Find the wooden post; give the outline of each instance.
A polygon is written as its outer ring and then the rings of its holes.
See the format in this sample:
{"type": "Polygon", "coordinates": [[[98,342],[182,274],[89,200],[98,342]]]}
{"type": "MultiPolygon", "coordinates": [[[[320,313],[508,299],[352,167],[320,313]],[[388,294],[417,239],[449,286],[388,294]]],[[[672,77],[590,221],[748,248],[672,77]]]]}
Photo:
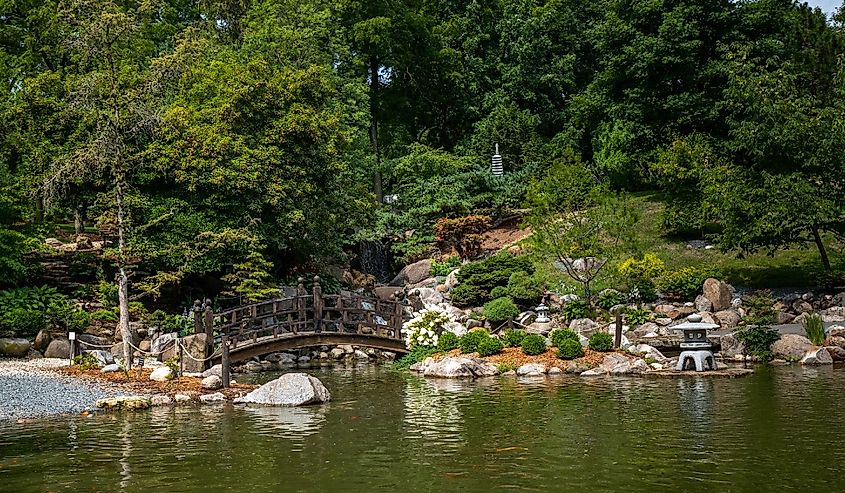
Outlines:
{"type": "Polygon", "coordinates": [[[403,339],[401,332],[404,320],[403,313],[404,312],[402,304],[397,300],[394,306],[394,336],[398,341],[403,339]]]}
{"type": "Polygon", "coordinates": [[[297,296],[296,300],[298,313],[298,322],[292,326],[293,333],[297,334],[299,326],[304,327],[307,320],[306,315],[306,299],[307,293],[304,286],[304,278],[300,277],[298,280],[297,292],[297,296]]]}
{"type": "Polygon", "coordinates": [[[182,377],[183,373],[184,349],[181,343],[181,338],[177,335],[175,342],[177,346],[178,350],[179,360],[179,368],[178,377],[182,377]]]}
{"type": "Polygon", "coordinates": [[[222,337],[222,345],[221,370],[221,374],[222,384],[223,388],[229,388],[230,384],[229,357],[229,351],[228,338],[225,334],[222,337]]]}
{"type": "Polygon", "coordinates": [[[313,302],[314,324],[314,328],[316,332],[320,332],[323,315],[323,302],[319,276],[314,276],[313,293],[313,302]]]}
{"type": "MultiPolygon", "coordinates": [[[[214,320],[214,315],[212,307],[212,301],[208,297],[205,301],[205,310],[203,315],[204,321],[204,333],[206,334],[205,357],[208,358],[213,353],[214,327],[213,328],[214,320]]],[[[203,363],[204,368],[208,366],[209,362],[203,363]]]]}
{"type": "Polygon", "coordinates": [[[197,299],[194,302],[193,311],[195,330],[195,334],[203,333],[202,320],[202,314],[201,301],[197,299]]]}
{"type": "Polygon", "coordinates": [[[621,312],[617,312],[615,320],[615,329],[614,348],[619,348],[621,344],[622,330],[622,316],[621,312]]]}

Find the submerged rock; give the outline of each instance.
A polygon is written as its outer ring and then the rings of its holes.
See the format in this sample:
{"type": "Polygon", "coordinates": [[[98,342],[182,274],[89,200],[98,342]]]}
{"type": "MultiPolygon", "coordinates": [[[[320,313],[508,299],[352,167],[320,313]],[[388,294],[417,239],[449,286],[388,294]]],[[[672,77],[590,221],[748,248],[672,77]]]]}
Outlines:
{"type": "Polygon", "coordinates": [[[199,398],[200,402],[204,404],[219,403],[225,402],[226,398],[224,394],[217,392],[217,393],[201,395],[199,398]]]}
{"type": "Polygon", "coordinates": [[[289,373],[265,384],[242,397],[235,399],[234,404],[253,404],[289,407],[323,403],[331,400],[331,395],[319,379],[304,373],[289,373]]]}
{"type": "Polygon", "coordinates": [[[95,404],[97,408],[108,410],[137,410],[146,409],[151,406],[151,402],[150,398],[141,396],[120,396],[97,400],[95,404]]]}

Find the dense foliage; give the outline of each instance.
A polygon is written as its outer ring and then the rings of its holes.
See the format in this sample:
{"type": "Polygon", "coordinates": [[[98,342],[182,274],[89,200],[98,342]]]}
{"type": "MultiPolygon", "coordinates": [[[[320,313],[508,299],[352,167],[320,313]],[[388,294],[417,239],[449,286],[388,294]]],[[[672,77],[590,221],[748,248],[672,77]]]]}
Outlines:
{"type": "Polygon", "coordinates": [[[483,308],[483,313],[486,319],[495,325],[506,321],[519,315],[519,309],[510,298],[503,297],[495,299],[485,304],[483,308]]]}
{"type": "MultiPolygon", "coordinates": [[[[601,259],[624,260],[634,221],[623,192],[658,188],[668,199],[662,222],[670,232],[712,234],[719,247],[744,253],[806,244],[817,250],[824,270],[831,271],[831,240],[845,237],[844,165],[841,157],[845,148],[845,39],[840,18],[829,22],[821,11],[791,0],[545,1],[494,2],[302,0],[236,2],[88,0],[11,0],[0,6],[0,76],[5,93],[0,106],[0,280],[2,287],[24,285],[30,273],[24,255],[55,231],[54,224],[76,222],[78,231],[95,229],[118,249],[106,258],[127,271],[133,290],[155,296],[190,284],[252,300],[270,296],[278,279],[354,256],[351,246],[363,240],[388,243],[399,260],[422,258],[448,248],[467,258],[478,253],[480,230],[528,204],[538,253],[554,260],[588,295],[596,282],[612,272],[601,259]],[[488,163],[498,143],[506,176],[491,177],[488,163]]],[[[533,303],[537,297],[514,272],[532,273],[532,268],[500,259],[492,269],[463,272],[453,298],[459,305],[481,305],[495,288],[507,286],[516,302],[533,303]]],[[[678,296],[692,290],[683,278],[664,279],[665,288],[678,296]]],[[[633,289],[655,275],[628,273],[633,289]]]]}
{"type": "Polygon", "coordinates": [[[583,356],[583,349],[581,344],[578,340],[566,339],[556,346],[559,348],[557,354],[559,358],[569,360],[578,358],[583,356]]]}
{"type": "Polygon", "coordinates": [[[536,334],[528,334],[523,339],[521,343],[521,348],[526,355],[538,355],[546,352],[546,340],[543,336],[536,334]]]}
{"type": "Polygon", "coordinates": [[[588,344],[589,348],[595,351],[606,352],[613,350],[613,337],[611,334],[604,332],[595,332],[588,338],[588,344]]]}
{"type": "Polygon", "coordinates": [[[461,353],[467,354],[477,352],[480,344],[483,341],[490,338],[489,333],[485,330],[472,330],[461,337],[459,345],[461,353]]]}
{"type": "Polygon", "coordinates": [[[569,329],[555,329],[548,335],[553,345],[560,348],[566,340],[572,340],[580,343],[580,339],[578,335],[573,331],[569,329]]]}

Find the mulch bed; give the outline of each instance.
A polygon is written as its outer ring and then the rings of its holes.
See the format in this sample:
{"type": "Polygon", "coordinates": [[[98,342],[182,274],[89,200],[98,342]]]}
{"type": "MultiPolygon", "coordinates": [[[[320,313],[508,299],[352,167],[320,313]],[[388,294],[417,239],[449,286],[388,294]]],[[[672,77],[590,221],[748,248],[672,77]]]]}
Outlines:
{"type": "Polygon", "coordinates": [[[229,389],[209,390],[203,389],[201,385],[201,378],[191,377],[178,377],[165,382],[160,382],[149,380],[152,369],[133,369],[127,373],[121,372],[103,373],[98,369],[83,370],[77,366],[56,368],[55,371],[72,377],[92,380],[110,387],[119,389],[126,392],[149,394],[166,394],[172,396],[178,393],[196,396],[202,394],[221,392],[229,398],[237,397],[256,388],[258,386],[245,384],[232,384],[229,389]]]}

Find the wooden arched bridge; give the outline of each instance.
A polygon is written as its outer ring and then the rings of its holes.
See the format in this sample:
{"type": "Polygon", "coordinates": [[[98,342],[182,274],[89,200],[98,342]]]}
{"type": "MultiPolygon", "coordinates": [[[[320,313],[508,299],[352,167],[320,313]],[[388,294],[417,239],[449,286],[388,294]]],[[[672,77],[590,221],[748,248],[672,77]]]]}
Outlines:
{"type": "Polygon", "coordinates": [[[228,362],[235,363],[271,353],[314,346],[346,344],[369,347],[400,353],[407,353],[401,330],[405,317],[405,306],[397,301],[387,301],[355,295],[323,295],[319,279],[315,277],[313,290],[309,294],[305,289],[301,278],[295,296],[270,300],[238,307],[213,314],[209,311],[201,322],[214,347],[223,349],[215,351],[211,363],[221,363],[223,350],[227,352],[228,362]]]}

